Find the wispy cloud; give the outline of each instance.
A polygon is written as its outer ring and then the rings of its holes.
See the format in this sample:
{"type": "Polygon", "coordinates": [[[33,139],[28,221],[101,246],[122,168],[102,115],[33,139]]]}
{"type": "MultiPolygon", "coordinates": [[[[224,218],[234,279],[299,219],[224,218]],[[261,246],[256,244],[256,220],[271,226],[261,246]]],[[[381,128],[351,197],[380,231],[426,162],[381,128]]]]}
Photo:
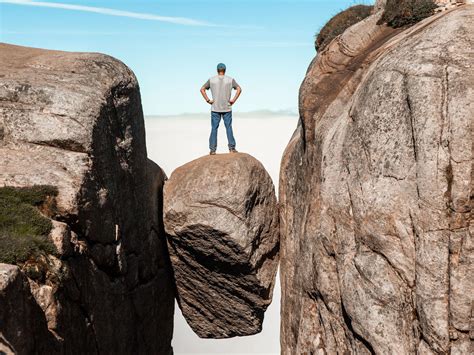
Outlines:
{"type": "Polygon", "coordinates": [[[0,3],[4,3],[25,6],[44,7],[86,12],[96,13],[106,15],[132,18],[146,20],[156,21],[189,26],[199,26],[216,27],[217,25],[211,23],[183,17],[175,17],[161,16],[153,14],[125,11],[108,8],[96,7],[79,5],[54,2],[50,2],[27,0],[0,0],[0,3]]]}
{"type": "MultiPolygon", "coordinates": [[[[151,36],[155,39],[159,37],[164,38],[168,38],[168,34],[151,31],[144,32],[142,31],[95,31],[63,30],[59,31],[55,30],[47,30],[23,31],[11,30],[3,28],[1,30],[1,34],[6,35],[28,36],[32,35],[63,36],[131,36],[151,36]]],[[[300,42],[249,42],[247,43],[233,44],[232,47],[299,47],[312,46],[312,43],[300,42]]],[[[241,32],[227,32],[219,31],[211,35],[215,39],[235,37],[241,34],[241,32]]],[[[209,32],[202,33],[192,30],[185,35],[188,37],[209,37],[209,32]]]]}
{"type": "MultiPolygon", "coordinates": [[[[141,36],[150,34],[150,32],[133,32],[125,31],[121,32],[105,31],[52,31],[54,30],[48,31],[43,30],[33,31],[21,31],[3,30],[2,28],[1,34],[14,35],[23,35],[27,36],[34,35],[63,36],[92,36],[90,35],[99,36],[121,36],[128,35],[132,36],[141,35],[141,36]]],[[[155,38],[157,34],[153,34],[155,38]]]]}

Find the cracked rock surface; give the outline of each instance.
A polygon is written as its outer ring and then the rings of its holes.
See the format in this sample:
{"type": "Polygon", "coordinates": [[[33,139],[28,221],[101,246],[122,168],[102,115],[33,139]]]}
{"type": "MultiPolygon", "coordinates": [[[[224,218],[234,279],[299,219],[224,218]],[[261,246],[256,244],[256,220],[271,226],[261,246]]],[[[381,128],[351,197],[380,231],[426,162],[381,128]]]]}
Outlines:
{"type": "Polygon", "coordinates": [[[248,154],[237,153],[202,157],[175,170],[164,186],[164,222],[168,238],[169,250],[177,287],[177,299],[183,315],[196,334],[204,338],[225,338],[260,333],[265,310],[271,302],[278,262],[279,238],[277,201],[272,180],[260,162],[248,154]]]}
{"type": "MultiPolygon", "coordinates": [[[[31,293],[42,310],[49,334],[54,335],[54,348],[46,348],[45,353],[140,353],[169,354],[171,350],[174,289],[161,216],[162,208],[162,187],[166,177],[159,167],[147,159],[143,116],[137,80],[129,68],[114,58],[96,53],[71,53],[0,44],[0,186],[52,185],[58,187],[57,211],[47,216],[53,220],[52,240],[58,250],[58,256],[43,256],[41,260],[33,260],[41,276],[28,279],[31,293]]],[[[3,329],[5,323],[0,320],[0,343],[19,344],[14,334],[3,329]]],[[[18,308],[16,317],[29,319],[29,315],[18,308]]],[[[15,350],[21,353],[29,353],[26,343],[15,350]]]]}
{"type": "MultiPolygon", "coordinates": [[[[472,324],[474,285],[474,250],[472,214],[474,86],[474,5],[465,5],[431,17],[410,28],[395,30],[376,25],[380,13],[375,14],[347,30],[312,61],[300,91],[300,122],[284,154],[281,168],[280,195],[282,307],[281,342],[283,354],[353,353],[358,354],[467,354],[472,352],[472,324]]],[[[376,9],[383,8],[383,1],[378,1],[376,9]]]]}

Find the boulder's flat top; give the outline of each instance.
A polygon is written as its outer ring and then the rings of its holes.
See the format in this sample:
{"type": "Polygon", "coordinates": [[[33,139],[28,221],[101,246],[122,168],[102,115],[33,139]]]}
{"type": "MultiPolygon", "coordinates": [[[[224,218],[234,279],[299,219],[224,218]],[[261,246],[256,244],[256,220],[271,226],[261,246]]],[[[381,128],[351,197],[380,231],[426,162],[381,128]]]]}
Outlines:
{"type": "Polygon", "coordinates": [[[192,174],[208,172],[210,173],[214,172],[229,173],[236,168],[257,166],[262,167],[261,163],[256,159],[247,153],[232,153],[226,154],[207,155],[196,159],[176,169],[172,174],[174,180],[178,177],[188,176],[192,174]]]}
{"type": "Polygon", "coordinates": [[[169,198],[180,198],[178,194],[191,192],[183,188],[185,187],[192,191],[199,192],[200,196],[204,196],[211,193],[213,196],[224,195],[230,195],[228,188],[233,188],[240,190],[240,182],[246,180],[252,172],[256,171],[265,172],[263,165],[256,159],[245,153],[234,153],[232,154],[218,154],[213,156],[209,155],[194,160],[176,169],[172,174],[167,184],[168,189],[172,189],[175,185],[179,184],[181,188],[173,193],[169,198]],[[192,181],[192,185],[187,183],[192,181]],[[200,187],[208,187],[203,189],[200,187]]]}

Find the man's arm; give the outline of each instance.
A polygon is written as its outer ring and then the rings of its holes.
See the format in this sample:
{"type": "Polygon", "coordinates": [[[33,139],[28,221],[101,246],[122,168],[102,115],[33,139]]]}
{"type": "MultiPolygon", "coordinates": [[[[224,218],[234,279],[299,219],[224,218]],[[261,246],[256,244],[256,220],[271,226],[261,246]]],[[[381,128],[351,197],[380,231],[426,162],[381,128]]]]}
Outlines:
{"type": "Polygon", "coordinates": [[[236,92],[234,98],[230,100],[230,104],[232,105],[236,102],[240,95],[242,91],[241,87],[239,86],[236,87],[236,92]]]}
{"type": "Polygon", "coordinates": [[[208,80],[202,87],[200,91],[201,93],[201,94],[207,103],[212,104],[213,102],[213,100],[209,99],[209,98],[206,92],[210,87],[210,80],[208,80]]]}
{"type": "Polygon", "coordinates": [[[236,91],[236,93],[233,99],[232,99],[228,102],[232,105],[236,102],[240,95],[242,91],[241,87],[238,84],[235,80],[234,78],[232,81],[232,89],[233,87],[236,91]]]}

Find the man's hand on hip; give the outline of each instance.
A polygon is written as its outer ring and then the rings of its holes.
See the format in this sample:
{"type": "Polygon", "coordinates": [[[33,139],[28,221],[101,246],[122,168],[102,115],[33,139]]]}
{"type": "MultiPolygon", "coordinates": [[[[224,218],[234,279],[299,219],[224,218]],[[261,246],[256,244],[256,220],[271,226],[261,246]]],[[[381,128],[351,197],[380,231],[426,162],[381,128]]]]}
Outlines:
{"type": "Polygon", "coordinates": [[[214,100],[210,99],[206,101],[208,102],[206,103],[209,103],[211,106],[214,102],[214,100]]]}
{"type": "Polygon", "coordinates": [[[233,105],[235,102],[234,98],[233,100],[232,98],[229,102],[230,105],[233,105]]]}

